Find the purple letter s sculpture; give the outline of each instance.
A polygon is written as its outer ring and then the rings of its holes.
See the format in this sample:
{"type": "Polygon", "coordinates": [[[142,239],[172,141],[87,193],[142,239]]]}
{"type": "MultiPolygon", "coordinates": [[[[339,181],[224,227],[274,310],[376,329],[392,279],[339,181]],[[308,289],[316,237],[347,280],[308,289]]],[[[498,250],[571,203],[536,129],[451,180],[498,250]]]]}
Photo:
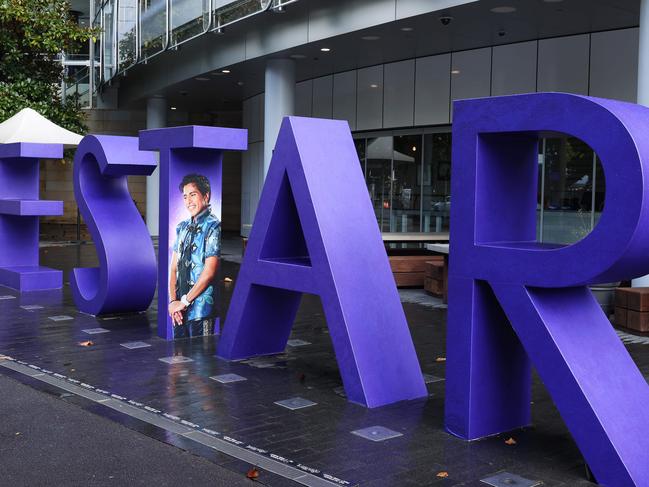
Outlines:
{"type": "MultiPolygon", "coordinates": [[[[177,127],[140,131],[140,149],[160,150],[160,193],[158,287],[158,336],[171,341],[174,337],[174,329],[172,321],[166,311],[169,303],[169,268],[172,257],[176,223],[186,217],[183,202],[183,196],[178,187],[184,175],[194,173],[206,175],[211,183],[211,206],[217,217],[221,216],[221,187],[223,151],[228,150],[247,150],[247,131],[242,129],[196,126],[177,127]]],[[[218,320],[214,329],[218,331],[218,320]]]]}
{"type": "Polygon", "coordinates": [[[449,293],[446,412],[446,427],[451,433],[472,440],[527,425],[530,421],[530,360],[534,364],[599,484],[610,486],[649,485],[649,387],[586,285],[621,280],[649,273],[649,198],[645,187],[649,174],[649,109],[636,105],[568,94],[552,93],[514,96],[455,102],[453,133],[453,195],[449,293]],[[598,224],[588,236],[573,245],[544,245],[536,242],[538,134],[543,131],[557,131],[577,137],[589,144],[600,158],[606,175],[606,205],[598,224]]]}
{"type": "Polygon", "coordinates": [[[13,143],[0,145],[0,249],[0,284],[22,291],[31,291],[57,289],[62,287],[62,271],[39,266],[39,216],[63,215],[63,203],[59,201],[49,201],[39,200],[39,158],[63,158],[63,144],[13,143]]]}
{"type": "Polygon", "coordinates": [[[154,248],[145,224],[132,199],[127,186],[127,175],[150,175],[156,168],[155,154],[138,150],[138,139],[134,137],[102,136],[87,135],[79,144],[74,161],[74,191],[78,205],[95,243],[100,264],[99,268],[74,268],[71,277],[71,287],[74,301],[80,311],[95,315],[106,313],[133,312],[146,310],[153,299],[156,282],[156,262],[154,248]]]}
{"type": "Polygon", "coordinates": [[[218,345],[218,356],[232,360],[284,351],[303,292],[320,295],[347,396],[350,401],[373,407],[426,396],[426,390],[405,317],[398,295],[347,123],[338,121],[289,117],[282,124],[221,338],[218,345]]]}

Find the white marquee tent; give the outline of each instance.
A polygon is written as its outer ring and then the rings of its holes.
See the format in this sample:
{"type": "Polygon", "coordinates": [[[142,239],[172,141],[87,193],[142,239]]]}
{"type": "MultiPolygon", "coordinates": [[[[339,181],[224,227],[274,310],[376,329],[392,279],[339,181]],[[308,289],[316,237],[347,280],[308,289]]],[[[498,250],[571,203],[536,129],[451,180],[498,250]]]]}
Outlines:
{"type": "Polygon", "coordinates": [[[50,121],[34,110],[30,108],[25,108],[0,124],[0,144],[22,142],[63,144],[67,148],[75,147],[80,143],[82,136],[61,127],[50,121]]]}

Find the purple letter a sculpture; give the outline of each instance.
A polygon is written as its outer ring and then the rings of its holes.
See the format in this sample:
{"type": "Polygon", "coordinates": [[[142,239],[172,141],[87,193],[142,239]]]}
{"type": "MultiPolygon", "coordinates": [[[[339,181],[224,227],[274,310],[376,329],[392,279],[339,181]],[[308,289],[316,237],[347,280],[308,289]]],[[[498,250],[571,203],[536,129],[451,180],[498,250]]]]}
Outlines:
{"type": "Polygon", "coordinates": [[[61,158],[63,154],[63,144],[13,143],[0,145],[0,249],[0,284],[22,291],[58,289],[62,288],[62,271],[39,266],[38,248],[39,234],[39,216],[64,214],[62,201],[39,201],[39,158],[61,158]]]}
{"type": "Polygon", "coordinates": [[[586,285],[621,280],[649,273],[649,206],[647,195],[649,163],[649,109],[628,103],[556,93],[547,93],[455,102],[453,152],[453,194],[447,361],[446,424],[449,431],[466,439],[475,439],[524,426],[530,423],[530,358],[599,483],[610,487],[649,486],[649,387],[586,285]],[[597,226],[583,240],[571,245],[536,243],[538,136],[544,131],[556,131],[577,137],[590,145],[601,160],[606,176],[606,205],[597,226]]]}
{"type": "Polygon", "coordinates": [[[347,124],[339,121],[289,117],[283,121],[224,328],[218,347],[218,356],[230,360],[260,355],[281,353],[285,348],[303,291],[320,295],[347,395],[350,401],[373,407],[426,396],[426,390],[405,318],[347,124]]]}

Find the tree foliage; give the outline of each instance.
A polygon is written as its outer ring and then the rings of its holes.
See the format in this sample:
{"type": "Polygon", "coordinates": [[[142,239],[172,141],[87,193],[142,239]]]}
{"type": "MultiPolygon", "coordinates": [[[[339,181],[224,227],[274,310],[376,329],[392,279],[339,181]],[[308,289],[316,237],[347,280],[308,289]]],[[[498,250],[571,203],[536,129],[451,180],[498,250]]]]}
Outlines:
{"type": "Polygon", "coordinates": [[[87,41],[97,32],[77,25],[70,16],[70,6],[67,0],[0,0],[0,123],[26,107],[32,108],[59,125],[76,132],[85,132],[84,117],[72,99],[62,104],[60,91],[64,73],[61,64],[56,58],[63,52],[75,52],[82,43],[87,41]]]}

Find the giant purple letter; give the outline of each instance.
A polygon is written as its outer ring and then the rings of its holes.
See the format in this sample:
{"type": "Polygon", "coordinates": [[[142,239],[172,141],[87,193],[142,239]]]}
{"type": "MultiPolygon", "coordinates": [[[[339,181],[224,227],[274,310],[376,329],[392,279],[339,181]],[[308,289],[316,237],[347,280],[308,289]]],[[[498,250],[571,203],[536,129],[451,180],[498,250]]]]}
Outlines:
{"type": "Polygon", "coordinates": [[[0,144],[0,249],[0,284],[22,291],[57,289],[62,287],[62,271],[39,266],[39,216],[63,215],[63,203],[59,201],[49,201],[39,200],[39,158],[63,158],[63,144],[11,143],[13,144],[0,144]]]}
{"type": "Polygon", "coordinates": [[[455,102],[453,133],[453,199],[449,291],[446,410],[446,426],[451,433],[470,440],[528,425],[530,418],[530,360],[534,364],[599,483],[609,486],[649,485],[649,388],[586,285],[614,281],[649,273],[649,199],[643,183],[649,176],[649,109],[637,105],[572,95],[556,93],[525,95],[455,102]],[[606,176],[606,205],[599,222],[591,234],[573,245],[544,245],[536,242],[537,149],[538,133],[551,130],[577,137],[589,144],[600,157],[606,176]]]}
{"type": "Polygon", "coordinates": [[[427,394],[405,317],[390,269],[347,122],[290,117],[283,121],[259,204],[218,350],[219,357],[231,360],[260,355],[281,353],[285,348],[303,291],[319,295],[324,309],[347,396],[351,401],[374,407],[408,399],[423,397],[427,394]]]}
{"type": "Polygon", "coordinates": [[[75,304],[83,312],[95,315],[107,313],[146,311],[153,299],[156,283],[156,258],[151,238],[139,212],[132,199],[127,186],[127,175],[150,175],[157,165],[154,154],[138,150],[138,139],[134,137],[100,136],[87,135],[79,144],[74,161],[74,190],[76,199],[96,246],[100,267],[73,269],[70,283],[75,304]]]}
{"type": "MultiPolygon", "coordinates": [[[[166,311],[169,303],[169,268],[173,253],[174,231],[178,222],[187,217],[183,202],[183,196],[178,187],[184,175],[195,173],[207,176],[211,184],[211,207],[217,218],[221,217],[221,187],[223,151],[228,150],[245,150],[247,146],[247,130],[216,127],[190,126],[178,127],[147,130],[140,132],[140,149],[160,150],[160,191],[158,285],[158,336],[170,340],[174,338],[174,326],[166,311]]],[[[214,330],[218,333],[218,319],[214,330]]]]}

